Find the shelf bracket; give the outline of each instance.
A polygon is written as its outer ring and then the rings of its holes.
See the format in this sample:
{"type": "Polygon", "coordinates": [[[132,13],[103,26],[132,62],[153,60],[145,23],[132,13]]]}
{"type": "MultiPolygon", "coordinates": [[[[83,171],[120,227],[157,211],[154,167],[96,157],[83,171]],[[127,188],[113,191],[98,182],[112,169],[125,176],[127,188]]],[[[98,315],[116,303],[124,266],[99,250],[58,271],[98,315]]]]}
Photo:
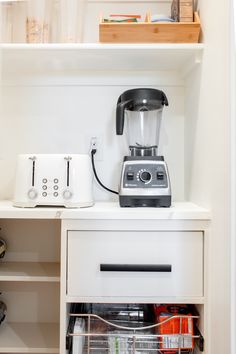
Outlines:
{"type": "Polygon", "coordinates": [[[195,53],[192,57],[186,64],[183,68],[181,72],[182,76],[182,78],[186,78],[187,74],[188,76],[194,68],[202,63],[202,53],[195,53]]]}

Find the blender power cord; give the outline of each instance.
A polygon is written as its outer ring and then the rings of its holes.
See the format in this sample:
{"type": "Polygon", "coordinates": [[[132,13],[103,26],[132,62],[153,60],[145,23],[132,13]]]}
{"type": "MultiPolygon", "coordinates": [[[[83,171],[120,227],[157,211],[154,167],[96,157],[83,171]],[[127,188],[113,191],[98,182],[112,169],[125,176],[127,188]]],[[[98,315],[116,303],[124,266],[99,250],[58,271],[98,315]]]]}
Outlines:
{"type": "Polygon", "coordinates": [[[107,191],[113,193],[117,195],[119,194],[118,192],[110,189],[105,186],[101,181],[98,176],[96,171],[94,159],[94,155],[95,155],[97,151],[96,149],[92,149],[91,152],[91,159],[93,171],[96,179],[100,186],[106,190],[107,191]]]}

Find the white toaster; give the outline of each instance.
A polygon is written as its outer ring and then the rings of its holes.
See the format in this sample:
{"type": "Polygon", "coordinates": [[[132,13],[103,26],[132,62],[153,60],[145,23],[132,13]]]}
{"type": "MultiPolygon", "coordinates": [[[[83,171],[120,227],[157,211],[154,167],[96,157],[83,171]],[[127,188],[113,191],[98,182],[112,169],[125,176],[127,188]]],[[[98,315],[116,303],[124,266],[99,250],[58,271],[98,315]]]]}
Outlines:
{"type": "Polygon", "coordinates": [[[18,155],[16,172],[15,191],[13,205],[19,207],[52,206],[63,206],[68,208],[79,207],[88,207],[93,205],[93,196],[92,189],[93,176],[91,167],[91,163],[89,155],[75,154],[68,155],[64,154],[40,154],[30,155],[18,155]]]}

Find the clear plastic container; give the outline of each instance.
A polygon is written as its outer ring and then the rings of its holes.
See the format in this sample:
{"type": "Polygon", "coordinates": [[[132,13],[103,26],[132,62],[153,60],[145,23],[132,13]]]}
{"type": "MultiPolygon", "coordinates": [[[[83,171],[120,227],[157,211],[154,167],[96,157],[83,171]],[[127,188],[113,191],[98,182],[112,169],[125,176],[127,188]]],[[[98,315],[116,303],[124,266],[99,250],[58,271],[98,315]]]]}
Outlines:
{"type": "Polygon", "coordinates": [[[127,130],[128,146],[136,148],[149,148],[154,146],[158,147],[161,123],[162,113],[163,108],[153,110],[149,110],[142,106],[139,111],[125,110],[126,119],[125,119],[127,126],[127,130]]]}
{"type": "Polygon", "coordinates": [[[50,21],[52,9],[52,0],[28,0],[28,7],[26,23],[26,39],[27,43],[46,43],[50,42],[50,30],[51,25],[50,21]]]}
{"type": "Polygon", "coordinates": [[[73,43],[82,42],[83,36],[84,18],[85,4],[85,0],[60,0],[60,41],[64,43],[73,43]]]}

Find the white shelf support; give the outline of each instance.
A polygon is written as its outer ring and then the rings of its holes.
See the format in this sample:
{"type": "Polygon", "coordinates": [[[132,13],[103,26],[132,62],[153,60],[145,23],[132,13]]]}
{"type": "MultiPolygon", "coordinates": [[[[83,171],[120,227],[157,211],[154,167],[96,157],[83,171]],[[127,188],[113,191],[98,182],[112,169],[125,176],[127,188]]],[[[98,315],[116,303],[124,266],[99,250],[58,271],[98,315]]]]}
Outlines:
{"type": "Polygon", "coordinates": [[[192,59],[187,61],[186,65],[184,65],[181,71],[181,77],[184,79],[188,76],[195,67],[200,65],[202,62],[202,52],[196,52],[198,53],[194,53],[192,59]]]}

